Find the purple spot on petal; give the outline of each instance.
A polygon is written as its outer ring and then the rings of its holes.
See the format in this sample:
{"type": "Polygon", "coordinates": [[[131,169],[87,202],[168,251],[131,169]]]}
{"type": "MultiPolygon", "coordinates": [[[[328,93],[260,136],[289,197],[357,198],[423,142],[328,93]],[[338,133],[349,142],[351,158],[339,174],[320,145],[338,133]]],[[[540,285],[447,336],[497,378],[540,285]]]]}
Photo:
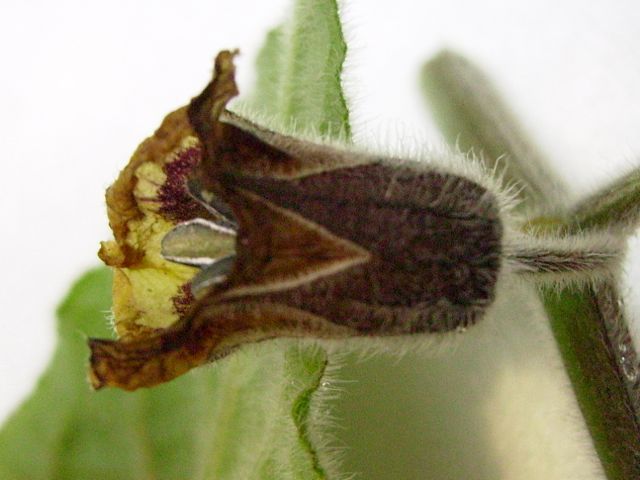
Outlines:
{"type": "Polygon", "coordinates": [[[177,154],[175,158],[164,166],[164,172],[167,178],[164,184],[159,188],[158,199],[161,203],[159,211],[163,216],[176,223],[182,222],[188,220],[198,217],[207,216],[205,209],[194,200],[189,194],[186,187],[186,180],[189,174],[200,161],[202,152],[199,147],[190,147],[177,154]]]}

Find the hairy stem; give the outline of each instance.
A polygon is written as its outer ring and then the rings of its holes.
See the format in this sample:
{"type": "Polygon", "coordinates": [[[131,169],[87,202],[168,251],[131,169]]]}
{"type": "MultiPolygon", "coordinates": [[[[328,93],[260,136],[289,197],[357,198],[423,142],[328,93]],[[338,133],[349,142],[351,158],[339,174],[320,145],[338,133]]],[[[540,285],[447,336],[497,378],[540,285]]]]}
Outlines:
{"type": "MultiPolygon", "coordinates": [[[[588,287],[558,291],[543,290],[541,294],[558,347],[598,454],[609,480],[640,479],[640,438],[638,380],[635,355],[621,307],[620,296],[614,283],[607,280],[596,289],[588,287]]],[[[619,218],[636,215],[638,181],[626,181],[623,189],[618,185],[597,195],[571,213],[561,192],[565,191],[561,181],[548,170],[548,164],[526,138],[518,123],[484,74],[464,58],[450,52],[443,52],[425,65],[422,78],[425,91],[438,123],[449,141],[463,148],[482,153],[481,158],[489,166],[495,165],[499,158],[506,156],[505,175],[523,186],[522,197],[523,203],[534,210],[551,211],[561,219],[554,227],[564,231],[602,227],[619,218]]]]}

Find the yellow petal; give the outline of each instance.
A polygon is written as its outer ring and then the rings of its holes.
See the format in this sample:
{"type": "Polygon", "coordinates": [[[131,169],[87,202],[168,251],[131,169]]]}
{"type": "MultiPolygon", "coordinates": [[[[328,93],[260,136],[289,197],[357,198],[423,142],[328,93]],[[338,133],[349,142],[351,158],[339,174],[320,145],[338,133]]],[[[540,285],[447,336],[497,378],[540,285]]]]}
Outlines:
{"type": "MultiPolygon", "coordinates": [[[[100,258],[115,269],[113,288],[113,309],[116,331],[120,337],[136,337],[147,334],[153,330],[165,328],[177,321],[190,305],[193,299],[190,293],[189,282],[198,269],[166,261],[160,254],[161,239],[180,221],[206,213],[185,193],[182,180],[199,159],[199,142],[189,127],[184,108],[169,114],[156,133],[139,147],[127,166],[107,192],[107,201],[110,223],[116,241],[103,242],[99,254],[100,258]]],[[[234,251],[233,239],[221,235],[221,250],[230,253],[234,251]]]]}

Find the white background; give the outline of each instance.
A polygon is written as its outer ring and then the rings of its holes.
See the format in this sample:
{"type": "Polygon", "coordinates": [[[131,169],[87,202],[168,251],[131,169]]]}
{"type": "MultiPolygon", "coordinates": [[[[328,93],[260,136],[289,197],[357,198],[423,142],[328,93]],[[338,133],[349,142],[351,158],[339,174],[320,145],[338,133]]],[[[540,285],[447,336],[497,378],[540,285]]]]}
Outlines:
{"type": "MultiPolygon", "coordinates": [[[[208,81],[213,56],[220,48],[239,47],[244,55],[238,60],[241,91],[248,92],[252,85],[253,61],[266,31],[286,15],[287,0],[86,1],[60,0],[55,2],[1,0],[0,17],[0,421],[27,394],[47,362],[55,343],[53,310],[74,278],[97,261],[98,240],[110,238],[102,195],[140,141],[153,132],[165,114],[188,101],[208,81]]],[[[563,178],[572,184],[574,199],[640,163],[640,9],[635,1],[466,1],[352,0],[344,8],[345,28],[350,46],[345,78],[357,138],[376,136],[381,144],[440,142],[419,93],[418,74],[421,63],[443,46],[457,48],[487,70],[563,178]]],[[[635,254],[627,264],[628,284],[633,287],[640,275],[640,261],[635,254]]],[[[640,313],[640,301],[629,296],[630,308],[640,313]]]]}

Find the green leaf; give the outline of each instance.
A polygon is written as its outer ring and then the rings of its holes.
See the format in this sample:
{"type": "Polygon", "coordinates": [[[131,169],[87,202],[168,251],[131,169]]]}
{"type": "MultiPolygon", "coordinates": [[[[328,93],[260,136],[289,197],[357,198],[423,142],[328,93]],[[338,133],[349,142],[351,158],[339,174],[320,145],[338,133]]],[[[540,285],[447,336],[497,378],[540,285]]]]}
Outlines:
{"type": "Polygon", "coordinates": [[[515,182],[522,187],[520,194],[523,199],[553,211],[565,201],[564,191],[559,180],[552,174],[540,152],[528,139],[522,128],[488,78],[475,66],[465,58],[446,49],[426,63],[422,72],[422,87],[436,121],[448,141],[459,146],[462,151],[473,150],[490,168],[500,161],[498,171],[504,170],[506,180],[515,182]]]}
{"type": "Polygon", "coordinates": [[[336,0],[299,0],[294,3],[292,15],[287,22],[268,33],[266,42],[257,59],[258,78],[255,91],[242,107],[267,117],[274,127],[287,129],[294,126],[297,131],[311,131],[319,134],[348,140],[350,136],[349,115],[341,84],[342,67],[346,53],[346,49],[336,0]]]}
{"type": "Polygon", "coordinates": [[[640,224],[640,169],[635,169],[582,201],[572,210],[571,216],[573,223],[569,226],[573,231],[596,230],[605,230],[620,229],[629,234],[633,234],[640,224]]]}
{"type": "Polygon", "coordinates": [[[313,393],[317,390],[326,365],[326,354],[318,349],[289,347],[283,357],[281,344],[274,342],[247,348],[208,368],[202,368],[166,385],[133,393],[114,390],[91,392],[86,379],[86,335],[109,336],[109,327],[104,317],[110,306],[111,275],[107,269],[101,268],[89,272],[79,280],[59,309],[59,341],[52,363],[40,380],[34,393],[10,418],[0,433],[0,476],[3,480],[24,479],[34,480],[77,479],[223,479],[325,478],[310,445],[305,425],[313,393]]]}

